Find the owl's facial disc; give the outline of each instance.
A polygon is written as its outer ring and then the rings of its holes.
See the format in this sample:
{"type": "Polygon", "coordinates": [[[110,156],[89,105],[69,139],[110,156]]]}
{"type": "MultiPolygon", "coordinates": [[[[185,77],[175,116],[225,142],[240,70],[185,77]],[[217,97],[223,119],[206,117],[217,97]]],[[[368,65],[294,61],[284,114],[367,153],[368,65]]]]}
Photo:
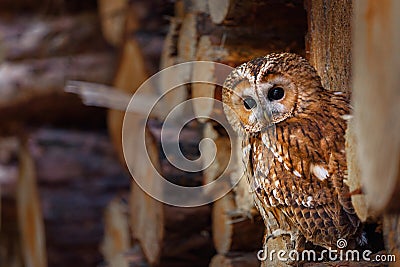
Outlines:
{"type": "Polygon", "coordinates": [[[262,106],[264,111],[263,112],[265,118],[275,124],[280,122],[291,116],[292,113],[296,105],[295,104],[297,100],[297,91],[296,87],[289,77],[279,74],[269,74],[261,80],[260,84],[257,85],[257,94],[263,104],[262,106]]]}
{"type": "Polygon", "coordinates": [[[240,128],[246,132],[252,133],[260,131],[266,125],[271,123],[264,118],[262,104],[259,99],[256,93],[255,85],[250,83],[247,79],[243,79],[237,83],[231,91],[230,96],[232,96],[225,101],[228,105],[231,110],[228,117],[234,117],[237,119],[233,119],[231,123],[240,123],[240,128]]]}

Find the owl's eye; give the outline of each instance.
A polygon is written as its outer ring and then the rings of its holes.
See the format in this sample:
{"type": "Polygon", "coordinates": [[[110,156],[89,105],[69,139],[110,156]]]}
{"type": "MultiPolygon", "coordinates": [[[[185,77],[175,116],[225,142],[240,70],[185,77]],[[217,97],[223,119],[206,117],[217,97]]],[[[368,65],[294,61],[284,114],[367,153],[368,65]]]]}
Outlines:
{"type": "Polygon", "coordinates": [[[284,94],[284,89],[280,87],[273,87],[275,88],[271,88],[268,92],[268,99],[271,101],[275,100],[279,100],[283,98],[284,94]]]}
{"type": "Polygon", "coordinates": [[[244,99],[243,103],[246,109],[249,110],[254,108],[254,106],[255,108],[257,104],[256,102],[253,98],[249,97],[248,97],[244,99]]]}

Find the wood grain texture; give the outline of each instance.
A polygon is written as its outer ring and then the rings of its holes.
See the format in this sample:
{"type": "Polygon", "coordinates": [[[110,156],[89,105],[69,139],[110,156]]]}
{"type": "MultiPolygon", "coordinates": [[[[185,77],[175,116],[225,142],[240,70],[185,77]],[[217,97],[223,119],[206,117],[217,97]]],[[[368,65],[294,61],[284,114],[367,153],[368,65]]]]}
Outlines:
{"type": "Polygon", "coordinates": [[[361,176],[366,193],[366,199],[369,206],[377,212],[400,212],[400,203],[397,198],[400,191],[400,138],[399,134],[400,128],[400,121],[397,116],[400,112],[399,98],[400,78],[398,71],[400,64],[400,55],[392,52],[400,47],[400,33],[396,25],[400,24],[400,17],[398,13],[400,6],[400,2],[387,0],[379,3],[372,1],[356,1],[354,41],[354,64],[353,68],[354,76],[354,107],[356,130],[356,136],[358,140],[358,145],[361,176]]]}
{"type": "Polygon", "coordinates": [[[307,11],[308,21],[308,32],[306,38],[306,54],[308,59],[317,70],[322,80],[322,84],[325,89],[337,91],[351,91],[351,64],[352,32],[352,18],[353,10],[352,1],[348,0],[331,1],[327,0],[305,0],[305,6],[307,11]]]}
{"type": "Polygon", "coordinates": [[[18,219],[21,235],[21,240],[24,263],[26,266],[35,267],[47,267],[46,239],[45,232],[42,209],[40,199],[36,177],[36,169],[33,158],[28,149],[26,140],[21,142],[20,153],[20,164],[17,194],[17,203],[18,219]]]}

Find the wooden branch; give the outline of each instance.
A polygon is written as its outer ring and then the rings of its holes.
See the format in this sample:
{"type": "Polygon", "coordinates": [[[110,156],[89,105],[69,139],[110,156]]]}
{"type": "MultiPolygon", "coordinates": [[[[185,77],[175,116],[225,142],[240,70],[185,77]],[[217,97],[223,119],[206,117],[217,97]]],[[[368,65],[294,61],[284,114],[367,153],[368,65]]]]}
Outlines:
{"type": "Polygon", "coordinates": [[[106,51],[106,44],[98,30],[100,29],[97,16],[92,13],[78,15],[67,15],[52,17],[44,17],[36,15],[20,15],[9,18],[5,16],[0,19],[0,33],[1,31],[0,41],[3,51],[3,57],[7,60],[16,60],[64,56],[76,54],[89,53],[95,51],[106,51]]]}
{"type": "Polygon", "coordinates": [[[18,221],[21,233],[21,243],[23,247],[24,262],[26,266],[39,267],[47,267],[47,257],[45,239],[45,233],[42,213],[36,180],[36,172],[34,162],[30,154],[25,139],[20,148],[20,176],[18,180],[17,201],[18,221]]]}
{"type": "Polygon", "coordinates": [[[262,247],[262,242],[265,226],[260,216],[252,218],[242,216],[244,215],[236,208],[234,193],[231,192],[215,202],[213,206],[212,221],[213,236],[214,244],[218,253],[221,254],[225,254],[232,251],[251,251],[260,250],[262,247]]]}
{"type": "Polygon", "coordinates": [[[217,254],[217,255],[213,257],[209,266],[212,267],[259,267],[260,265],[260,261],[258,260],[255,252],[251,253],[236,252],[234,253],[230,253],[225,255],[217,254]]]}
{"type": "Polygon", "coordinates": [[[398,89],[400,85],[399,76],[397,71],[400,60],[400,55],[391,53],[391,50],[400,47],[400,34],[396,29],[396,25],[400,22],[398,12],[400,6],[398,1],[388,1],[379,5],[373,2],[359,2],[355,5],[354,54],[353,80],[354,94],[355,132],[358,142],[357,148],[361,174],[361,180],[365,190],[367,203],[375,212],[400,212],[400,204],[398,197],[400,190],[400,137],[398,133],[400,129],[400,122],[397,116],[400,112],[398,89]]]}

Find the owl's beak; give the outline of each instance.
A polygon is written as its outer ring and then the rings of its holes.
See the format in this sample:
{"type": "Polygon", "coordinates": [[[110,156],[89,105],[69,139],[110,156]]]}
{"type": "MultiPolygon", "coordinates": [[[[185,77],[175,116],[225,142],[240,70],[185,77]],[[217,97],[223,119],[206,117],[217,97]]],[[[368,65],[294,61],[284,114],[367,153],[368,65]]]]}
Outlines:
{"type": "Polygon", "coordinates": [[[272,115],[272,114],[268,109],[264,109],[263,112],[263,118],[265,122],[266,123],[264,124],[269,126],[273,124],[272,115]]]}

